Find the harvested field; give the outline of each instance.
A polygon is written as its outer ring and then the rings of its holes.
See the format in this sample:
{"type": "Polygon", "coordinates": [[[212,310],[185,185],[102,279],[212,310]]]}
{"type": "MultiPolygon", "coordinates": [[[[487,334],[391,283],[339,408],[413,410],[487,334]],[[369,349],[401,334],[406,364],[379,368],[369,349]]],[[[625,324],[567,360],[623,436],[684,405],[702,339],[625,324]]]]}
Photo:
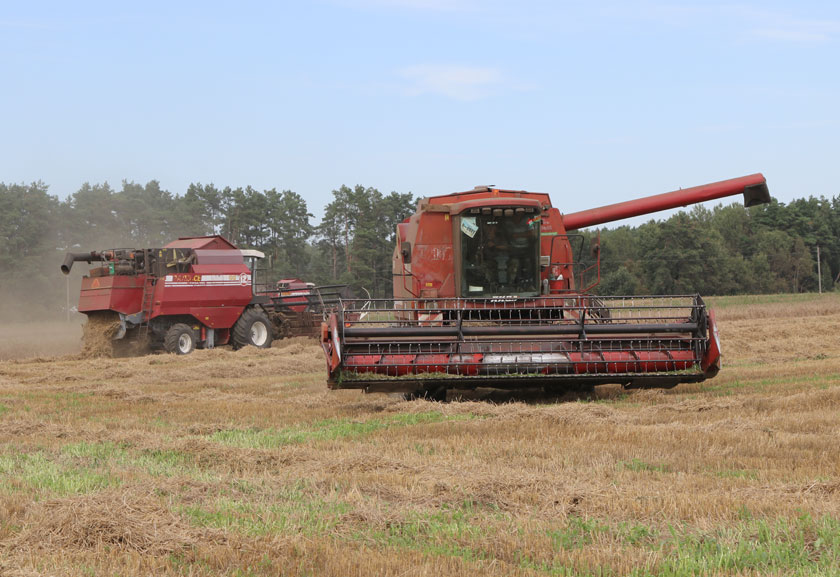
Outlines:
{"type": "Polygon", "coordinates": [[[326,389],[322,354],[314,341],[291,338],[268,350],[199,350],[187,357],[157,355],[120,359],[81,355],[76,332],[74,348],[41,359],[43,341],[0,340],[0,364],[0,575],[725,575],[839,575],[840,558],[840,295],[715,298],[725,356],[723,372],[711,381],[666,390],[626,392],[615,386],[598,387],[593,398],[545,398],[508,394],[445,404],[326,389]]]}

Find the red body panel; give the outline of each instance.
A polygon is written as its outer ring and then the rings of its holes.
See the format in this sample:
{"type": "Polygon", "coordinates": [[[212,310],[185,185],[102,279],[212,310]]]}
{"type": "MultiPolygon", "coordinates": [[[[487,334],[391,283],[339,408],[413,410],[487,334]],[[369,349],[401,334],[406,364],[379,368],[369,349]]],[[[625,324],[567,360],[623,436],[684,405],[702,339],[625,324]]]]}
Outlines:
{"type": "Polygon", "coordinates": [[[78,310],[84,313],[98,311],[111,310],[125,314],[133,314],[140,311],[145,276],[114,276],[92,277],[84,276],[82,282],[78,310]]]}
{"type": "Polygon", "coordinates": [[[252,299],[251,275],[244,263],[240,266],[224,265],[196,265],[192,267],[193,273],[167,275],[157,283],[151,318],[163,315],[192,315],[201,323],[212,328],[228,328],[232,326],[252,299]]]}
{"type": "Polygon", "coordinates": [[[220,307],[189,307],[180,312],[171,314],[182,314],[191,315],[204,325],[210,328],[218,329],[229,328],[233,326],[244,310],[244,306],[222,306],[220,307]]]}
{"type": "Polygon", "coordinates": [[[710,335],[708,349],[702,361],[701,366],[704,371],[712,375],[717,374],[721,367],[721,353],[719,332],[716,323],[714,310],[710,310],[708,321],[709,325],[708,328],[710,335]]]}

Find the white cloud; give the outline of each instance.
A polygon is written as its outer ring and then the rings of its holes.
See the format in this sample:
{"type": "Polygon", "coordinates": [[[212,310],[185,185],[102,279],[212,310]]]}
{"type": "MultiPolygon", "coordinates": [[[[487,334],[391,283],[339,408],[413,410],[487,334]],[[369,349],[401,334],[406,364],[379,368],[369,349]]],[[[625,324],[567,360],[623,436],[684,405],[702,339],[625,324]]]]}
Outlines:
{"type": "Polygon", "coordinates": [[[773,17],[764,18],[762,22],[756,22],[752,31],[753,35],[775,40],[802,42],[828,42],[840,35],[840,22],[829,20],[803,20],[788,18],[773,17]]]}
{"type": "Polygon", "coordinates": [[[489,95],[495,87],[501,84],[503,79],[501,72],[497,68],[447,65],[419,65],[402,69],[399,74],[409,82],[407,92],[412,95],[429,94],[439,95],[461,101],[474,101],[489,95]]]}
{"type": "MultiPolygon", "coordinates": [[[[684,26],[716,26],[722,23],[729,23],[740,29],[746,35],[770,40],[809,43],[834,41],[840,36],[840,20],[827,18],[803,17],[791,11],[769,10],[758,4],[710,4],[689,2],[687,3],[659,3],[647,4],[643,13],[649,17],[671,25],[684,26]]],[[[797,7],[800,12],[805,7],[797,7]]]]}

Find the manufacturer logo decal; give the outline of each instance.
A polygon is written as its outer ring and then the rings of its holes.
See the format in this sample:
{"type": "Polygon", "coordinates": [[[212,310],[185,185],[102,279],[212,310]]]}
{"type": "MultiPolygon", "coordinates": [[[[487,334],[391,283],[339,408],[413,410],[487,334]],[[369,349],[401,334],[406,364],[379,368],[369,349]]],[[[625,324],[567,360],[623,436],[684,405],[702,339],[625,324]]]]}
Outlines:
{"type": "Polygon", "coordinates": [[[165,286],[174,288],[185,287],[199,287],[240,286],[249,286],[251,283],[251,273],[229,274],[203,274],[179,273],[175,274],[167,275],[164,279],[165,286]]]}

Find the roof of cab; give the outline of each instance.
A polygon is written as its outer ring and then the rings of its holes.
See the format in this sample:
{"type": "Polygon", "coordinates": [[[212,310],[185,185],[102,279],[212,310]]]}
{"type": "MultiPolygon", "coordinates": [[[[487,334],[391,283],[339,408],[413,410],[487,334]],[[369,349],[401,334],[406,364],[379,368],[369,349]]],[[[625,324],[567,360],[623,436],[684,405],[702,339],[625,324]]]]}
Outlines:
{"type": "Polygon", "coordinates": [[[175,241],[170,242],[163,248],[182,248],[198,250],[237,250],[237,247],[220,235],[213,235],[209,236],[182,237],[175,241]]]}

